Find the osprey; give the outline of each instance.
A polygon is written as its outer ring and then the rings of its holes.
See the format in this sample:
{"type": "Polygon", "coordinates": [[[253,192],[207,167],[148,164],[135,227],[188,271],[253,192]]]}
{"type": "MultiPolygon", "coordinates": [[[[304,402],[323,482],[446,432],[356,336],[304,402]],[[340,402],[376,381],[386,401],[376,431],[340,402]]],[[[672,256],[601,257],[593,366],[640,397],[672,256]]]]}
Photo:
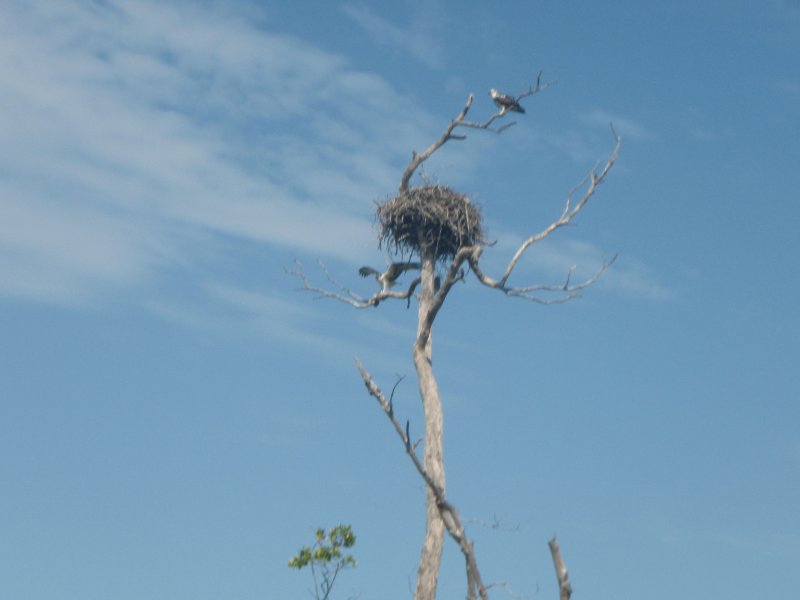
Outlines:
{"type": "Polygon", "coordinates": [[[525,113],[525,110],[521,106],[516,99],[493,88],[490,91],[490,95],[496,105],[502,108],[504,112],[509,110],[514,112],[525,113]]]}
{"type": "Polygon", "coordinates": [[[381,292],[386,292],[394,285],[399,277],[407,270],[420,268],[420,264],[415,262],[407,262],[403,263],[394,263],[390,264],[386,271],[382,273],[368,266],[364,266],[359,269],[359,274],[363,277],[374,276],[381,286],[381,292]]]}

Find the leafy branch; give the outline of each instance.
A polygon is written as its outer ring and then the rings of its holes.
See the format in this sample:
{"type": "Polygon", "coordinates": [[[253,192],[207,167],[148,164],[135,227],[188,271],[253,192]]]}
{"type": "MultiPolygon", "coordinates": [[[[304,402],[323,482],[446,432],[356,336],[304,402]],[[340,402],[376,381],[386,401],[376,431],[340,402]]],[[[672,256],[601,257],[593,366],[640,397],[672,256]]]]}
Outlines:
{"type": "Polygon", "coordinates": [[[318,528],[315,533],[315,543],[310,547],[304,546],[289,562],[287,566],[300,570],[308,566],[311,572],[314,585],[314,593],[316,600],[328,600],[337,577],[340,572],[348,568],[355,568],[358,564],[353,556],[342,552],[342,548],[350,548],[355,544],[356,538],[350,525],[344,525],[340,524],[326,532],[323,528],[318,528]]]}

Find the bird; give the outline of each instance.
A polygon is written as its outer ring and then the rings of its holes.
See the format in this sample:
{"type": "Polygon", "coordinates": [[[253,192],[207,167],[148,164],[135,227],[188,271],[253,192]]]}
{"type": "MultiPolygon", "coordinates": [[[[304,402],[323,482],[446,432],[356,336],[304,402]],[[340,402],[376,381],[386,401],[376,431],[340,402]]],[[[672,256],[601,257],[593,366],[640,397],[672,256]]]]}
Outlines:
{"type": "Polygon", "coordinates": [[[520,113],[525,113],[524,107],[523,109],[516,99],[493,88],[492,88],[489,93],[496,105],[500,107],[504,112],[509,110],[520,113]]]}
{"type": "Polygon", "coordinates": [[[386,292],[395,284],[397,280],[405,271],[420,268],[420,264],[416,262],[405,262],[401,263],[391,263],[385,272],[380,272],[368,266],[364,266],[359,269],[359,274],[363,277],[374,276],[376,280],[381,286],[381,292],[386,292]]]}

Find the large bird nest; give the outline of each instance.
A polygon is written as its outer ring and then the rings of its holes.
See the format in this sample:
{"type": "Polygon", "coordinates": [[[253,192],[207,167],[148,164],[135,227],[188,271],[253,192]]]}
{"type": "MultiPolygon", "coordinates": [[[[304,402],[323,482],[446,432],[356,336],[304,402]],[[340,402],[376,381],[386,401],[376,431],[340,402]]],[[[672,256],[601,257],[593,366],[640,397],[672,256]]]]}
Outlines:
{"type": "Polygon", "coordinates": [[[437,262],[452,259],[460,248],[484,242],[485,234],[482,224],[480,209],[469,201],[467,196],[456,192],[444,185],[426,185],[408,189],[398,196],[379,204],[376,213],[379,229],[379,241],[381,246],[392,252],[400,254],[419,254],[422,246],[433,248],[437,262]]]}

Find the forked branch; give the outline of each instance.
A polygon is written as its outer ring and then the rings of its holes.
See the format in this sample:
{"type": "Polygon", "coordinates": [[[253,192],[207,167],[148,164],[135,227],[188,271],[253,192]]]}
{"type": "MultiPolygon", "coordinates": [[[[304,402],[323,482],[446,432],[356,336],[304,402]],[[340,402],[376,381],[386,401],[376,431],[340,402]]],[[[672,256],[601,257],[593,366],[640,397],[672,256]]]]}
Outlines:
{"type": "Polygon", "coordinates": [[[543,230],[525,240],[510,261],[503,276],[499,281],[500,285],[504,286],[520,258],[530,246],[544,239],[557,229],[569,224],[572,220],[583,208],[596,191],[597,187],[601,184],[617,160],[620,146],[621,139],[612,128],[615,140],[615,144],[612,152],[603,168],[598,172],[596,167],[586,175],[583,180],[568,193],[562,213],[560,217],[543,230]],[[574,193],[586,185],[586,189],[582,197],[577,203],[573,204],[572,199],[574,193]]]}
{"type": "Polygon", "coordinates": [[[618,157],[621,140],[612,127],[615,143],[614,147],[604,166],[600,170],[596,167],[585,176],[583,180],[568,193],[560,216],[543,230],[524,240],[509,262],[503,274],[498,280],[485,274],[480,267],[479,260],[483,251],[483,246],[473,246],[468,257],[470,267],[482,284],[501,291],[507,295],[521,298],[544,304],[562,303],[576,298],[579,291],[594,283],[599,277],[616,259],[616,255],[603,263],[595,274],[583,282],[576,284],[571,284],[571,269],[565,282],[562,286],[542,285],[516,287],[506,285],[518,262],[530,247],[546,238],[558,229],[570,224],[574,217],[580,213],[614,165],[618,157]],[[537,292],[555,292],[563,295],[554,299],[538,297],[537,292]],[[573,197],[580,188],[585,190],[577,202],[573,202],[573,197]]]}
{"type": "Polygon", "coordinates": [[[618,255],[614,255],[609,259],[603,261],[595,273],[586,279],[578,283],[572,283],[572,276],[574,267],[569,270],[563,284],[558,285],[548,284],[538,284],[526,286],[506,286],[491,278],[482,271],[478,261],[482,248],[476,248],[475,255],[470,257],[469,263],[471,268],[480,282],[489,287],[502,291],[505,295],[523,299],[544,305],[562,304],[579,298],[582,290],[594,284],[615,261],[618,255]],[[549,295],[544,297],[542,293],[549,295]]]}
{"type": "Polygon", "coordinates": [[[420,282],[420,277],[415,278],[406,290],[381,290],[368,297],[363,297],[342,284],[331,275],[323,263],[319,260],[319,265],[328,280],[338,291],[333,291],[318,287],[312,284],[301,263],[295,259],[293,269],[283,268],[288,275],[299,278],[303,286],[295,289],[299,291],[311,292],[317,294],[315,299],[324,298],[330,298],[350,305],[358,309],[378,306],[381,301],[388,299],[410,300],[420,282]]]}
{"type": "MultiPolygon", "coordinates": [[[[509,106],[503,106],[483,124],[474,123],[466,121],[461,126],[480,129],[487,129],[498,133],[515,124],[515,122],[509,123],[495,130],[490,127],[495,120],[503,117],[513,109],[509,106]]],[[[512,99],[517,105],[521,99],[541,92],[554,83],[553,82],[542,84],[541,81],[542,71],[538,72],[535,85],[528,88],[512,99]]]]}
{"type": "Polygon", "coordinates": [[[482,580],[475,557],[472,541],[467,537],[459,512],[453,504],[446,500],[443,490],[433,479],[427,471],[416,453],[415,446],[411,441],[409,430],[410,425],[407,421],[405,427],[400,423],[394,414],[392,402],[384,394],[360,361],[356,358],[356,365],[370,395],[376,399],[402,441],[406,452],[414,465],[417,471],[433,494],[436,500],[436,504],[446,529],[451,537],[459,546],[465,558],[468,584],[468,599],[475,599],[488,600],[488,594],[487,589],[482,580]]]}
{"type": "MultiPolygon", "coordinates": [[[[466,140],[466,135],[455,134],[454,130],[459,127],[487,130],[496,133],[500,133],[515,124],[514,122],[508,123],[498,128],[492,127],[493,123],[507,114],[510,109],[503,107],[493,114],[484,122],[477,122],[467,121],[466,117],[472,105],[474,94],[470,94],[465,105],[456,118],[451,121],[440,137],[421,153],[413,152],[411,161],[403,174],[399,188],[401,193],[407,191],[410,180],[417,168],[429,158],[441,147],[450,140],[466,140]]],[[[538,93],[547,88],[551,84],[541,84],[541,70],[537,75],[536,84],[516,97],[517,101],[528,96],[538,93]]]]}

